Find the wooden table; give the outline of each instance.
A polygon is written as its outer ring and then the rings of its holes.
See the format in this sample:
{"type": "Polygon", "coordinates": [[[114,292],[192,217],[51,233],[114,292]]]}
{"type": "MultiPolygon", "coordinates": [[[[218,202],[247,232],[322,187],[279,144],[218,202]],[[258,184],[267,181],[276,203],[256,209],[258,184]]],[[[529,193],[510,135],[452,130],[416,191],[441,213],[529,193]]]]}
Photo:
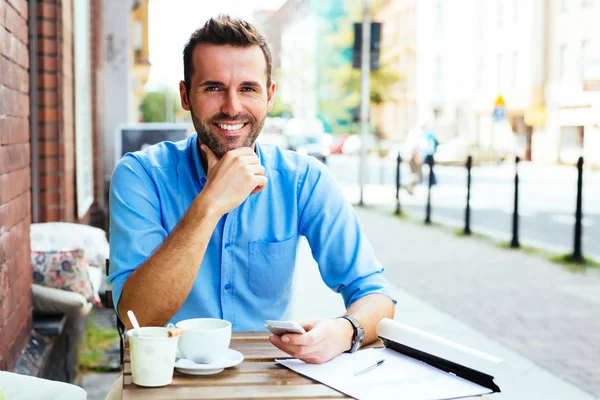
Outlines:
{"type": "MultiPolygon", "coordinates": [[[[229,368],[218,374],[212,375],[198,376],[182,374],[175,369],[173,381],[170,385],[159,388],[143,388],[132,383],[130,358],[128,344],[126,343],[123,371],[123,400],[140,399],[237,399],[241,398],[256,399],[288,399],[292,398],[315,399],[348,398],[348,396],[318,382],[298,374],[280,365],[275,363],[275,359],[290,358],[290,356],[273,346],[268,340],[270,332],[234,332],[230,347],[241,352],[245,358],[243,362],[235,367],[229,368]]],[[[368,347],[381,347],[383,343],[379,342],[368,347]]]]}

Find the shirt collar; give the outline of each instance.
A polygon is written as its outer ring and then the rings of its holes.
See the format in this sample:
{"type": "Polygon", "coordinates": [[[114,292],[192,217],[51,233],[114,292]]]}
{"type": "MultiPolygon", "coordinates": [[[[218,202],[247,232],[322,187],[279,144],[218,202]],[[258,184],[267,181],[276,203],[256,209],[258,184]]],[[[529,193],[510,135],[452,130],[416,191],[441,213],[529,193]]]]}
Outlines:
{"type": "MultiPolygon", "coordinates": [[[[196,132],[191,135],[190,143],[193,161],[194,165],[196,169],[200,185],[202,190],[206,184],[206,173],[202,165],[200,155],[200,151],[198,143],[198,136],[196,132]]],[[[255,152],[259,159],[260,164],[262,164],[262,153],[258,142],[255,142],[255,152]]]]}

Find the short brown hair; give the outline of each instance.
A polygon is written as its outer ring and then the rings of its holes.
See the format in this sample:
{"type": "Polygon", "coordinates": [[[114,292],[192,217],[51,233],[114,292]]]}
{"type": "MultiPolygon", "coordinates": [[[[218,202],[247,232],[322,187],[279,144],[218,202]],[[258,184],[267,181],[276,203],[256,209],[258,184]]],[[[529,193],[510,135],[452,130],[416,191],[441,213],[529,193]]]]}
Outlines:
{"type": "Polygon", "coordinates": [[[230,45],[236,47],[244,47],[259,46],[263,52],[266,61],[267,89],[271,83],[272,56],[270,48],[264,36],[257,30],[255,26],[244,20],[221,14],[218,17],[209,19],[204,26],[196,30],[191,36],[184,48],[183,54],[184,68],[184,83],[189,93],[191,82],[191,78],[194,72],[194,68],[192,58],[193,51],[197,44],[206,43],[220,45],[230,45]]]}

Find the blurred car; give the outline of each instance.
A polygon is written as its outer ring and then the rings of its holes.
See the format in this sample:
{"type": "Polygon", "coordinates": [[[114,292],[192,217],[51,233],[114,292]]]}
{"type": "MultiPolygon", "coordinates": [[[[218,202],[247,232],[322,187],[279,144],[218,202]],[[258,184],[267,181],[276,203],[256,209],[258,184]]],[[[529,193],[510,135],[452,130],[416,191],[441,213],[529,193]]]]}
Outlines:
{"type": "Polygon", "coordinates": [[[347,134],[339,134],[337,135],[331,135],[332,139],[330,144],[329,145],[329,149],[330,147],[331,154],[342,154],[342,151],[345,140],[350,136],[347,134]]]}
{"type": "Polygon", "coordinates": [[[332,136],[325,134],[323,122],[315,118],[291,118],[288,122],[283,130],[283,134],[287,144],[286,148],[290,150],[295,151],[301,154],[313,156],[325,163],[331,152],[328,146],[328,143],[332,136]]]}
{"type": "Polygon", "coordinates": [[[322,137],[311,135],[296,135],[288,137],[288,149],[303,155],[307,155],[315,157],[324,163],[326,163],[328,157],[331,153],[329,149],[324,143],[322,137]]]}

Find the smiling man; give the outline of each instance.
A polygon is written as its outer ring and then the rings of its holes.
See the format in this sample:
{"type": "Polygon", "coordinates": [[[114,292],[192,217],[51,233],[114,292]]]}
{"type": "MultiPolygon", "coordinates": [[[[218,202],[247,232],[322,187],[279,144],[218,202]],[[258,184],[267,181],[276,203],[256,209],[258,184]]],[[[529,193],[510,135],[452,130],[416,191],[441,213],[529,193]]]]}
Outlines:
{"type": "Polygon", "coordinates": [[[270,340],[277,347],[307,362],[322,363],[345,351],[356,351],[362,343],[376,340],[375,326],[383,317],[393,317],[393,306],[381,266],[375,258],[371,247],[361,230],[357,216],[325,166],[313,158],[255,142],[272,107],[276,84],[271,79],[271,52],[263,36],[250,24],[242,20],[221,16],[210,20],[192,35],[184,50],[184,79],[180,84],[181,105],[191,114],[197,134],[177,143],[166,142],[124,156],[113,172],[110,198],[111,210],[111,273],[114,301],[125,324],[130,327],[125,311],[133,309],[141,325],[159,325],[197,317],[223,318],[231,322],[234,330],[264,330],[264,320],[282,318],[289,306],[298,236],[307,237],[325,283],[343,296],[347,309],[346,315],[334,319],[305,321],[306,334],[273,335],[270,340]]]}

